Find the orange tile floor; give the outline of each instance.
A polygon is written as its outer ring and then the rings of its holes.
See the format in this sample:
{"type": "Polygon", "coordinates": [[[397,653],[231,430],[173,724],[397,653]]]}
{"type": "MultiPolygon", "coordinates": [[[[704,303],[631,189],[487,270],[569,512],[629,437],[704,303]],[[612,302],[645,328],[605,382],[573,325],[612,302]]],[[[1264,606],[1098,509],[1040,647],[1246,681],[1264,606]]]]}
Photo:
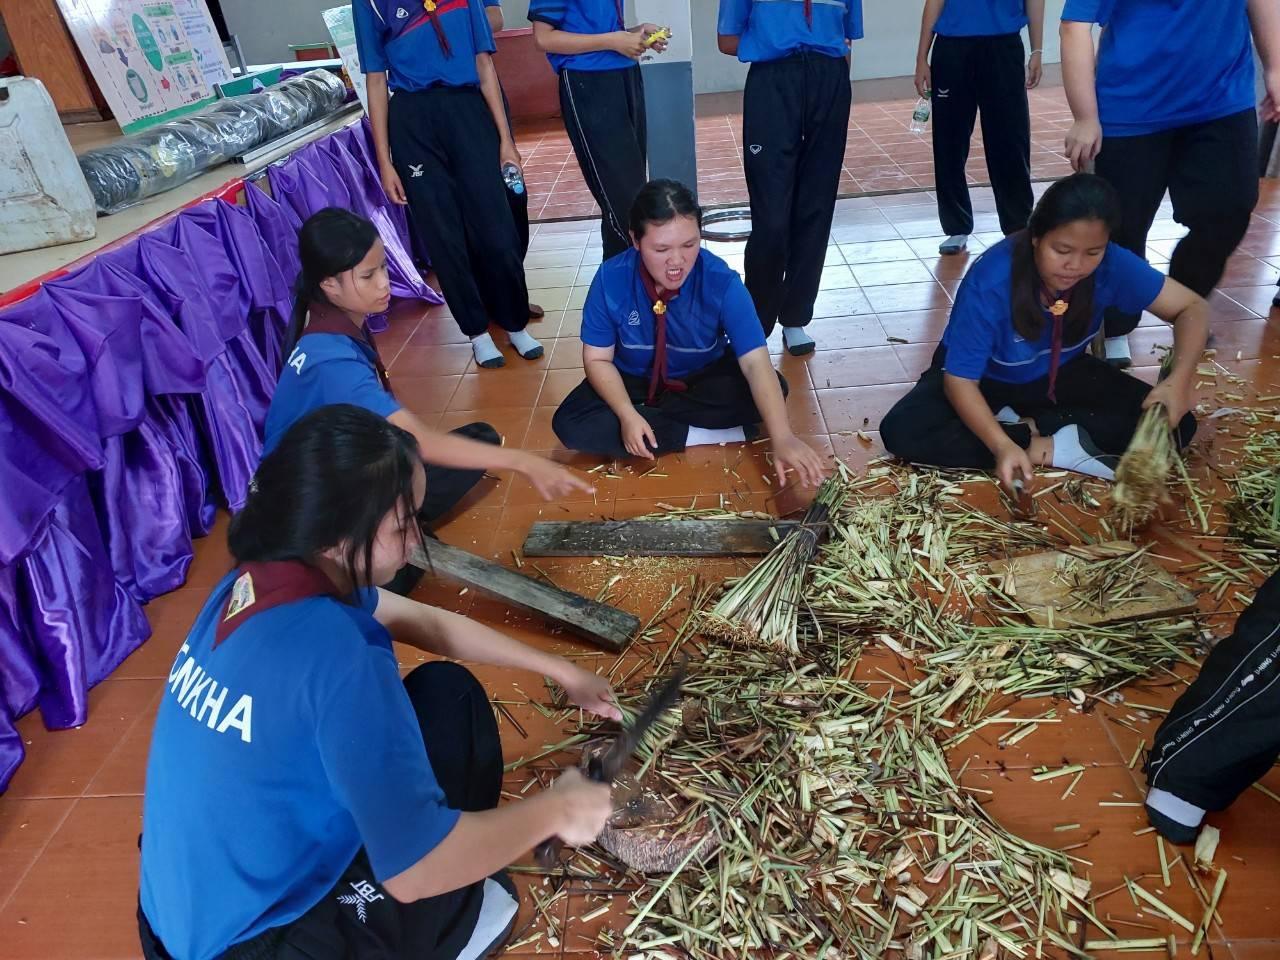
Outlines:
{"type": "MultiPolygon", "coordinates": [[[[933,187],[931,127],[923,134],[911,134],[909,125],[916,98],[908,79],[864,81],[854,83],[854,102],[839,189],[842,196],[933,187]]],[[[517,142],[523,158],[530,199],[530,217],[536,221],[599,216],[599,211],[584,182],[560,119],[518,123],[517,142]]],[[[742,165],[741,126],[741,94],[708,94],[697,97],[697,147],[699,200],[706,206],[746,203],[747,194],[742,165]]],[[[1031,167],[1034,180],[1053,179],[1071,172],[1061,152],[1071,117],[1062,87],[1051,77],[1029,95],[1032,123],[1031,167]]],[[[989,184],[980,128],[976,132],[967,167],[970,184],[989,184]]]]}
{"type": "MultiPolygon", "coordinates": [[[[113,960],[138,956],[134,921],[141,800],[150,730],[168,668],[206,591],[228,567],[224,517],[211,536],[199,542],[187,585],[147,607],[156,635],[91,694],[91,720],[81,729],[48,734],[34,714],[19,723],[29,754],[0,803],[0,960],[113,960]]],[[[927,194],[843,200],[839,205],[814,325],[819,350],[809,358],[777,357],[791,387],[788,412],[801,435],[859,470],[879,452],[877,422],[927,362],[969,257],[938,259],[935,214],[927,194]],[[871,444],[855,436],[866,427],[871,444]]],[[[553,409],[582,376],[577,332],[588,283],[600,258],[596,223],[548,223],[537,228],[528,261],[530,283],[548,316],[531,328],[547,345],[546,357],[533,363],[509,355],[506,369],[478,372],[464,338],[445,312],[400,305],[381,340],[399,396],[408,407],[443,429],[481,418],[493,423],[511,445],[539,451],[584,469],[597,462],[559,449],[550,427],[553,409]]],[[[1034,735],[1005,755],[980,742],[965,783],[992,791],[991,812],[1015,833],[1059,846],[1051,825],[1075,820],[1103,832],[1075,853],[1091,860],[1096,892],[1157,867],[1152,837],[1131,835],[1144,824],[1139,809],[1097,809],[1100,798],[1141,796],[1141,777],[1126,768],[1137,739],[1100,710],[1034,735]],[[1060,802],[1027,777],[1029,765],[1086,762],[1093,768],[1071,801],[1060,802]]],[[[762,445],[703,448],[661,459],[661,477],[623,463],[612,478],[593,473],[596,492],[549,505],[520,479],[487,479],[441,532],[445,540],[510,565],[533,520],[629,517],[689,503],[784,512],[799,504],[799,496],[774,496],[762,445]]],[[[1223,830],[1218,859],[1232,876],[1206,954],[1220,960],[1280,958],[1280,838],[1274,801],[1251,789],[1228,813],[1211,818],[1223,830]]],[[[1268,182],[1247,237],[1214,298],[1217,362],[1246,379],[1249,396],[1280,394],[1280,313],[1269,310],[1280,259],[1280,191],[1268,182]]],[[[428,585],[422,595],[603,670],[615,660],[452,586],[428,585]]],[[[729,561],[631,567],[621,605],[645,617],[666,597],[673,578],[685,581],[695,571],[714,578],[742,568],[729,561]]],[[[563,738],[549,719],[515,706],[525,736],[503,721],[504,748],[510,761],[563,738]]],[[[614,575],[607,563],[551,559],[541,566],[562,584],[593,596],[614,575]]],[[[1133,336],[1139,376],[1155,376],[1153,347],[1170,341],[1168,329],[1149,319],[1133,336]]],[[[541,939],[518,952],[586,956],[592,942],[584,929],[570,926],[556,950],[541,939]]],[[[497,699],[516,688],[540,698],[537,679],[484,668],[479,673],[497,699]]],[[[1162,264],[1181,229],[1164,214],[1153,232],[1151,258],[1162,264]]],[[[1189,915],[1200,916],[1188,887],[1175,885],[1168,902],[1189,915]]],[[[976,192],[984,230],[994,229],[990,192],[976,192]]],[[[586,912],[579,899],[556,901],[560,921],[586,912]]],[[[1131,921],[1133,912],[1122,895],[1103,904],[1131,921]]],[[[1143,691],[1142,702],[1168,705],[1167,688],[1143,691]]],[[[741,247],[725,246],[719,251],[740,267],[741,247]]],[[[1149,914],[1145,922],[1163,934],[1169,925],[1149,914]]],[[[1265,783],[1280,792],[1280,773],[1272,771],[1265,783]]],[[[1155,717],[1136,724],[1149,737],[1155,717]]],[[[409,669],[421,656],[407,652],[402,660],[409,669]]],[[[633,657],[618,668],[625,673],[641,662],[633,657]]],[[[1185,937],[1177,956],[1190,955],[1185,937]]],[[[995,235],[978,235],[975,248],[995,235]]]]}

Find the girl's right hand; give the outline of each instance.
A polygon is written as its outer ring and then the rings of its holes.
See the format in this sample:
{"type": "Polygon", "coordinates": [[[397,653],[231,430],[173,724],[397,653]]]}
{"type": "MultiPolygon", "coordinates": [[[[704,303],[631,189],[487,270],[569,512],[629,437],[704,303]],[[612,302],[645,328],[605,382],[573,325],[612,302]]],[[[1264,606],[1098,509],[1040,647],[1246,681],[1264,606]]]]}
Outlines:
{"type": "Polygon", "coordinates": [[[648,50],[644,42],[644,35],[640,32],[635,32],[623,30],[612,33],[612,46],[615,51],[634,60],[639,60],[648,50]]]}
{"type": "Polygon", "coordinates": [[[388,164],[381,169],[381,182],[387,197],[394,203],[401,205],[407,205],[407,198],[400,178],[394,167],[388,164]]]}
{"type": "Polygon", "coordinates": [[[1086,172],[1090,170],[1093,162],[1102,149],[1103,133],[1098,120],[1087,120],[1085,121],[1075,121],[1065,137],[1065,155],[1076,172],[1086,172]]]}
{"type": "Polygon", "coordinates": [[[1026,451],[1011,441],[996,455],[996,474],[1001,483],[1012,496],[1016,491],[1014,483],[1015,479],[1021,479],[1024,485],[1029,485],[1033,474],[1033,467],[1026,451]]]}
{"type": "Polygon", "coordinates": [[[915,74],[915,87],[920,97],[928,97],[931,89],[931,69],[927,60],[923,60],[917,63],[915,74]]]}
{"type": "Polygon", "coordinates": [[[622,422],[621,427],[622,438],[624,446],[631,455],[651,460],[655,459],[653,451],[657,446],[656,437],[652,427],[645,418],[638,413],[632,413],[622,422]]]}
{"type": "Polygon", "coordinates": [[[578,769],[565,770],[552,786],[551,792],[559,802],[560,815],[555,834],[569,846],[583,846],[594,841],[604,828],[613,812],[610,786],[586,779],[578,769]]]}

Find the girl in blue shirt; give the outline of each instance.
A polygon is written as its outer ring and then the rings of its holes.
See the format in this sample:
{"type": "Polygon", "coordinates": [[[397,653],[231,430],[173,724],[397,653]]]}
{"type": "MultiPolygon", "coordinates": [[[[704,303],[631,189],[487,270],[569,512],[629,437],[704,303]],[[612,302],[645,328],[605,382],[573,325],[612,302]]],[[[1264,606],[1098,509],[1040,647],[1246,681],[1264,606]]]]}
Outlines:
{"type": "Polygon", "coordinates": [[[518,904],[503,868],[551,836],[579,845],[593,840],[611,813],[610,789],[570,770],[549,790],[499,807],[503,765],[499,734],[486,691],[458,659],[513,667],[556,678],[573,702],[596,715],[621,719],[605,679],[466,619],[378,590],[419,543],[415,518],[427,481],[413,436],[364,408],[337,404],[317,410],[294,426],[258,469],[245,509],[232,520],[227,539],[236,567],[214,588],[174,662],[156,719],[147,770],[143,817],[139,927],[147,960],[338,956],[349,959],[486,956],[511,928],[518,904]],[[392,640],[443,659],[418,666],[402,680],[392,640]]]}
{"type": "Polygon", "coordinates": [[[1112,480],[1116,463],[1127,448],[1144,408],[1158,402],[1166,407],[1180,446],[1189,442],[1197,428],[1191,408],[1191,381],[1208,333],[1208,306],[1200,297],[1109,240],[1119,217],[1115,192],[1100,176],[1077,174],[1051,185],[1034,209],[1027,229],[986,250],[966,275],[930,369],[881,422],[881,435],[887,450],[905,460],[928,465],[959,468],[995,468],[1000,481],[1012,492],[1016,479],[1029,484],[1034,466],[1052,466],[1112,480]],[[1150,312],[1174,325],[1171,372],[1155,389],[1089,354],[1108,308],[1150,312]]]}
{"type": "MultiPolygon", "coordinates": [[[[1264,68],[1266,95],[1262,105],[1263,120],[1280,118],[1280,5],[1268,0],[1067,0],[1062,14],[1061,43],[1064,84],[1075,122],[1066,136],[1065,150],[1075,170],[1093,169],[1116,186],[1121,202],[1121,221],[1113,240],[1142,258],[1146,256],[1147,235],[1167,190],[1176,220],[1189,229],[1171,254],[1168,275],[1205,298],[1223,276],[1228,258],[1245,235],[1258,195],[1258,137],[1253,55],[1255,46],[1264,68]],[[1095,55],[1092,25],[1103,27],[1095,55]]],[[[1107,357],[1121,367],[1131,363],[1127,336],[1140,322],[1138,313],[1115,310],[1106,317],[1107,357]]]]}
{"type": "Polygon", "coordinates": [[[650,22],[626,29],[623,0],[531,0],[528,12],[536,42],[558,74],[561,113],[583,177],[601,211],[602,256],[607,260],[630,247],[625,220],[632,201],[647,179],[647,133],[643,82],[638,62],[646,53],[661,53],[667,49],[667,39],[648,40],[659,28],[650,22]]]}
{"type": "Polygon", "coordinates": [[[763,420],[770,434],[775,467],[781,483],[792,469],[806,485],[820,482],[824,469],[819,454],[794,435],[785,413],[785,381],[774,370],[752,301],[737,274],[716,256],[701,248],[701,211],[688,187],[671,180],[654,180],[636,196],[629,218],[633,248],[603,264],[594,278],[584,308],[581,334],[586,379],[566,398],[554,415],[553,428],[566,448],[613,457],[637,456],[652,460],[658,454],[697,445],[741,441],[754,434],[763,420]]]}
{"type": "Polygon", "coordinates": [[[915,75],[917,93],[932,100],[933,128],[932,142],[939,216],[945,237],[938,252],[955,255],[965,248],[974,223],[965,169],[976,116],[981,113],[985,154],[1001,228],[1006,235],[1025,228],[1033,203],[1030,169],[1030,125],[1027,91],[1037,86],[1041,78],[1044,0],[925,0],[915,75]],[[1027,27],[1032,50],[1025,64],[1021,28],[1027,27]]]}
{"type": "MultiPolygon", "coordinates": [[[[333,403],[353,403],[384,417],[414,435],[427,465],[428,494],[419,520],[427,530],[457,505],[488,471],[512,470],[522,474],[548,499],[591,487],[567,469],[544,458],[500,445],[501,438],[489,424],[476,422],[446,433],[430,427],[398,402],[366,322],[367,315],[385,313],[391,300],[384,248],[373,224],[350,211],[329,207],[316,213],[305,222],[299,236],[300,273],[298,294],[287,342],[287,356],[265,422],[265,450],[269,453],[294,423],[316,408],[333,403]]],[[[409,567],[394,588],[406,592],[422,574],[409,567]]]]}

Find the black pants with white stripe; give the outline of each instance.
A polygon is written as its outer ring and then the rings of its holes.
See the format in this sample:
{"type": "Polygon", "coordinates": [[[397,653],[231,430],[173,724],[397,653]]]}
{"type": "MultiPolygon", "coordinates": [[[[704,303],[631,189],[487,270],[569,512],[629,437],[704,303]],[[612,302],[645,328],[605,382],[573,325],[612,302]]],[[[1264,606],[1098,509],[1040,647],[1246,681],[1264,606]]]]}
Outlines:
{"type": "MultiPolygon", "coordinates": [[[[1233,633],[1211,651],[1193,684],[1180,696],[1155,735],[1145,769],[1150,791],[1161,791],[1203,811],[1223,810],[1270,770],[1280,756],[1280,570],[1263,583],[1250,607],[1239,618],[1233,633]]],[[[1149,797],[1148,803],[1164,813],[1162,805],[1149,797]]]]}
{"type": "Polygon", "coordinates": [[[643,83],[640,66],[601,71],[563,69],[558,77],[561,110],[567,132],[586,183],[601,210],[601,228],[604,260],[613,257],[631,247],[628,226],[630,210],[635,197],[647,181],[647,132],[643,83]]]}
{"type": "MultiPolygon", "coordinates": [[[[453,960],[467,944],[475,928],[483,896],[484,881],[439,896],[402,904],[390,897],[374,877],[366,855],[361,851],[336,885],[318,904],[293,923],[269,930],[228,950],[221,960],[453,960]]],[[[481,684],[465,667],[448,661],[420,665],[404,678],[405,687],[418,719],[432,769],[451,809],[475,812],[496,808],[499,801],[503,771],[500,735],[488,696],[481,684]]],[[[174,960],[155,935],[139,907],[138,916],[143,955],[148,960],[174,960]]],[[[493,878],[516,895],[504,873],[493,878]]]]}
{"type": "Polygon", "coordinates": [[[523,330],[528,322],[528,297],[517,231],[501,177],[498,132],[489,108],[477,87],[434,87],[420,91],[398,91],[389,104],[388,129],[392,157],[410,205],[414,227],[431,259],[447,304],[462,332],[471,338],[486,332],[491,320],[507,331],[523,330]]]}
{"type": "Polygon", "coordinates": [[[1024,49],[1020,34],[965,37],[936,36],[931,54],[933,128],[933,152],[940,223],[946,235],[967,235],[973,232],[974,222],[966,171],[975,121],[980,112],[986,161],[1002,230],[1006,235],[1026,227],[1034,202],[1030,172],[1030,127],[1028,101],[1025,86],[1024,49]]]}
{"type": "Polygon", "coordinates": [[[848,60],[807,51],[774,61],[751,64],[744,92],[743,121],[744,168],[751,208],[752,230],[745,249],[745,280],[767,336],[779,320],[784,327],[803,327],[810,322],[819,288],[832,223],[846,141],[852,97],[848,60]]]}

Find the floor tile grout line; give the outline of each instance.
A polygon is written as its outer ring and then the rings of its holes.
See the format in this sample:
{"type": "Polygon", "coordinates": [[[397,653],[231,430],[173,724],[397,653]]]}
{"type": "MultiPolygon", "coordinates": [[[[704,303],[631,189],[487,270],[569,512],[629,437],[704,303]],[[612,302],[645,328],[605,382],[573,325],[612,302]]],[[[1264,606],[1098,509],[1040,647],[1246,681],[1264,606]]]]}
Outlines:
{"type": "Polygon", "coordinates": [[[42,799],[72,799],[71,803],[57,825],[49,834],[47,839],[27,866],[17,878],[9,895],[0,901],[0,914],[4,911],[16,896],[28,877],[44,855],[83,797],[74,797],[70,798],[38,798],[42,799]]]}

